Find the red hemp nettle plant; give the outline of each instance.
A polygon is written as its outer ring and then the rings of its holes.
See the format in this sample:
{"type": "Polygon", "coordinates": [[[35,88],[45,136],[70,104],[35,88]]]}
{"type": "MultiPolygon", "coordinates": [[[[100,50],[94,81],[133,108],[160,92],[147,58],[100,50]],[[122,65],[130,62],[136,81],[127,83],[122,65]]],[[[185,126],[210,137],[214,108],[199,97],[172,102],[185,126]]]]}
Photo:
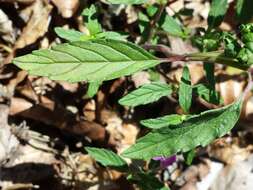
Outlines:
{"type": "MultiPolygon", "coordinates": [[[[126,41],[127,35],[113,31],[104,31],[97,18],[97,11],[95,5],[85,9],[82,13],[89,33],[85,34],[72,29],[67,30],[59,27],[55,28],[56,34],[67,41],[67,43],[56,45],[48,49],[34,51],[30,54],[15,58],[12,62],[22,69],[26,70],[32,75],[47,77],[52,80],[59,80],[71,82],[85,81],[90,84],[87,93],[90,97],[94,96],[103,82],[132,74],[147,69],[155,68],[161,63],[177,61],[203,61],[206,74],[207,83],[202,83],[195,85],[191,85],[191,77],[187,64],[184,66],[180,85],[170,84],[159,81],[154,81],[150,84],[146,84],[128,94],[119,100],[120,105],[134,107],[148,104],[173,94],[178,96],[178,102],[184,113],[183,115],[173,114],[151,119],[142,120],[141,124],[150,129],[149,133],[137,140],[135,144],[124,151],[120,156],[112,151],[100,148],[86,147],[86,151],[97,161],[104,166],[113,168],[130,174],[128,179],[139,185],[142,189],[168,189],[155,175],[151,168],[147,171],[142,168],[130,165],[123,158],[138,159],[149,161],[153,159],[159,162],[162,169],[176,161],[176,154],[187,153],[185,158],[193,157],[194,149],[199,146],[206,146],[214,140],[227,134],[235,125],[239,118],[244,97],[251,88],[251,65],[253,61],[253,24],[240,25],[240,39],[234,34],[217,30],[227,10],[228,4],[227,0],[213,0],[208,18],[208,28],[199,30],[195,35],[188,29],[179,23],[178,15],[173,17],[166,14],[165,9],[167,2],[162,0],[153,5],[149,5],[147,0],[108,0],[109,3],[118,4],[147,4],[147,14],[140,12],[139,17],[139,29],[142,34],[141,39],[142,46],[126,41]],[[230,105],[196,114],[191,114],[191,107],[193,99],[193,95],[199,97],[212,104],[220,105],[222,101],[215,89],[214,62],[238,68],[248,73],[249,79],[248,86],[239,99],[230,105]],[[157,44],[158,39],[165,38],[161,33],[191,40],[193,45],[199,48],[199,53],[180,55],[171,54],[165,45],[157,44]],[[165,58],[160,58],[147,51],[151,49],[169,55],[165,58]]],[[[238,19],[242,19],[242,1],[238,1],[236,8],[238,19]]]]}

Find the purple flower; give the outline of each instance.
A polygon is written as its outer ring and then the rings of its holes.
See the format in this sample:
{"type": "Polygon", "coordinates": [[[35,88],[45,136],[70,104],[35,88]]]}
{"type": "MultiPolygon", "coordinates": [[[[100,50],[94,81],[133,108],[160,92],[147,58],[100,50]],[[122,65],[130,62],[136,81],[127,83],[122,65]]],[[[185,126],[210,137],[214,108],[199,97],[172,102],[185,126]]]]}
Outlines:
{"type": "Polygon", "coordinates": [[[170,157],[164,157],[160,156],[158,157],[154,157],[153,160],[160,161],[160,167],[163,169],[169,166],[175,162],[176,160],[176,155],[174,155],[170,157]]]}

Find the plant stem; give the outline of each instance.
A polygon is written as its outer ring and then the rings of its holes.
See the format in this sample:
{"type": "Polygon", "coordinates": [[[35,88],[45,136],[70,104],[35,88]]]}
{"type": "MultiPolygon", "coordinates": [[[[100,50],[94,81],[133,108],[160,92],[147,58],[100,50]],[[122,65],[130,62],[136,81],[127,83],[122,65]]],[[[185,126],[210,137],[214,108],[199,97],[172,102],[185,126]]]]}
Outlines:
{"type": "Polygon", "coordinates": [[[164,56],[165,54],[167,58],[163,58],[159,59],[163,62],[187,61],[201,61],[209,63],[219,63],[225,65],[230,66],[243,70],[248,70],[250,66],[242,64],[235,58],[226,57],[222,51],[203,52],[186,54],[182,55],[176,54],[171,53],[171,49],[170,48],[166,46],[161,44],[154,45],[148,44],[146,44],[142,46],[145,49],[149,50],[151,49],[160,52],[164,53],[164,56]]]}
{"type": "Polygon", "coordinates": [[[220,51],[212,51],[214,52],[198,53],[187,54],[185,60],[188,61],[203,61],[211,63],[218,63],[234,67],[244,70],[247,70],[249,66],[241,64],[237,59],[231,58],[224,56],[224,54],[220,51]]]}
{"type": "Polygon", "coordinates": [[[146,42],[146,43],[150,43],[150,42],[152,39],[155,33],[155,31],[156,23],[159,22],[159,21],[164,10],[166,6],[166,4],[160,4],[158,10],[154,16],[154,17],[150,22],[148,34],[147,37],[148,35],[146,42]]]}

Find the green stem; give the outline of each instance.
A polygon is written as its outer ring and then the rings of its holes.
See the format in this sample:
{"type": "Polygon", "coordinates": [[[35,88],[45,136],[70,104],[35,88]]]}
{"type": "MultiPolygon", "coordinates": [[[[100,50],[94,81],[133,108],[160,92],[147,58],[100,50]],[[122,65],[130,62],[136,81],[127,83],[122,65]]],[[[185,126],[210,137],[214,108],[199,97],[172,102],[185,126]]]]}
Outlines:
{"type": "Polygon", "coordinates": [[[208,52],[187,54],[186,57],[186,61],[202,61],[212,63],[218,63],[230,66],[241,69],[242,70],[247,70],[249,67],[246,65],[241,64],[237,59],[226,57],[222,52],[218,51],[214,51],[212,52],[208,52]]]}

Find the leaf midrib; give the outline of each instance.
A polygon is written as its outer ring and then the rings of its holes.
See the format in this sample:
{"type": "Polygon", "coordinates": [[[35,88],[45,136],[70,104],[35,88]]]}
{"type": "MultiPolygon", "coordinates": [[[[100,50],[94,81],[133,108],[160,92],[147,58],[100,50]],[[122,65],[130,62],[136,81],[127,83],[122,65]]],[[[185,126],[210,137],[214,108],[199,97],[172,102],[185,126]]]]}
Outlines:
{"type": "Polygon", "coordinates": [[[87,61],[89,62],[83,61],[56,61],[58,62],[54,61],[53,63],[48,63],[50,62],[46,63],[38,62],[33,61],[33,62],[22,61],[18,61],[14,59],[14,63],[15,61],[18,65],[18,63],[27,64],[41,64],[39,65],[43,64],[47,65],[52,64],[75,64],[73,63],[87,64],[102,63],[106,64],[115,63],[125,63],[142,62],[151,61],[155,61],[159,62],[159,60],[158,59],[142,60],[120,61],[87,61]]]}

